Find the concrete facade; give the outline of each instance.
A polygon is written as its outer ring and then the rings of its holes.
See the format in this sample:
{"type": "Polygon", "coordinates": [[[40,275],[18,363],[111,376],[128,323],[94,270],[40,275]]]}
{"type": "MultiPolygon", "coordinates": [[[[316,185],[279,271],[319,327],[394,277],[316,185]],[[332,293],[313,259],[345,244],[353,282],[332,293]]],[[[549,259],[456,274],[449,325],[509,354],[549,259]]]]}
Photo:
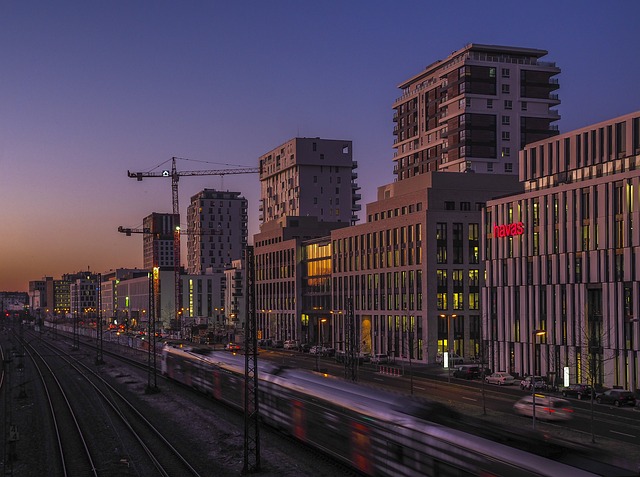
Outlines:
{"type": "Polygon", "coordinates": [[[163,270],[171,270],[174,266],[174,226],[179,223],[179,217],[173,214],[163,213],[153,213],[143,219],[143,228],[150,232],[143,234],[143,268],[150,270],[155,267],[159,267],[163,270]]]}
{"type": "Polygon", "coordinates": [[[485,333],[493,347],[491,354],[494,368],[523,374],[537,372],[557,379],[636,389],[639,381],[640,334],[640,253],[640,162],[640,113],[636,112],[529,145],[520,154],[520,178],[526,190],[521,194],[489,201],[483,221],[483,256],[488,276],[482,298],[486,308],[485,333]],[[535,330],[545,330],[544,336],[534,337],[535,330]]]}
{"type": "Polygon", "coordinates": [[[191,197],[191,202],[187,210],[188,229],[187,242],[187,273],[194,275],[206,273],[210,270],[216,273],[222,273],[234,260],[242,258],[247,244],[248,232],[248,202],[239,192],[219,191],[211,189],[206,189],[191,197]]]}
{"type": "Polygon", "coordinates": [[[306,274],[304,270],[304,243],[309,240],[322,237],[328,237],[332,229],[347,227],[349,223],[321,222],[315,217],[284,217],[279,220],[274,220],[261,226],[261,232],[254,236],[256,307],[258,339],[287,340],[298,340],[302,342],[309,338],[309,322],[305,323],[303,328],[302,315],[310,312],[303,308],[304,280],[306,274]]]}
{"type": "Polygon", "coordinates": [[[459,174],[429,172],[378,188],[378,200],[366,206],[367,223],[331,232],[333,260],[332,267],[332,318],[333,341],[339,350],[346,337],[347,300],[353,300],[355,326],[359,334],[360,353],[385,353],[399,360],[414,360],[433,364],[439,351],[450,349],[467,358],[478,355],[480,343],[480,288],[483,271],[480,255],[480,234],[481,210],[487,200],[497,196],[522,190],[515,175],[459,174]]]}
{"type": "Polygon", "coordinates": [[[352,141],[315,138],[294,138],[269,152],[259,157],[261,190],[260,221],[264,223],[287,216],[315,216],[320,221],[354,223],[358,220],[357,213],[361,208],[358,203],[360,196],[357,192],[359,188],[356,183],[357,175],[354,171],[358,164],[353,160],[352,141]]]}

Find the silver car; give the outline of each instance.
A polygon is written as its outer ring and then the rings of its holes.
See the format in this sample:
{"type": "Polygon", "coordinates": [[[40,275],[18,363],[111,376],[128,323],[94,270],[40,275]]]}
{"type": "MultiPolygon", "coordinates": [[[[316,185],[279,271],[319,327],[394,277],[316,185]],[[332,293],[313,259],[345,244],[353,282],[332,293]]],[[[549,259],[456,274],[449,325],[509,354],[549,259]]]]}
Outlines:
{"type": "MultiPolygon", "coordinates": [[[[574,412],[569,401],[565,399],[546,396],[544,395],[536,395],[535,400],[536,418],[543,420],[554,421],[567,421],[573,417],[574,412]]],[[[527,395],[514,404],[514,411],[520,415],[532,417],[533,413],[533,396],[527,395]]]]}
{"type": "Polygon", "coordinates": [[[496,384],[500,386],[503,385],[514,385],[514,377],[506,372],[497,372],[485,377],[486,384],[496,384]]]}

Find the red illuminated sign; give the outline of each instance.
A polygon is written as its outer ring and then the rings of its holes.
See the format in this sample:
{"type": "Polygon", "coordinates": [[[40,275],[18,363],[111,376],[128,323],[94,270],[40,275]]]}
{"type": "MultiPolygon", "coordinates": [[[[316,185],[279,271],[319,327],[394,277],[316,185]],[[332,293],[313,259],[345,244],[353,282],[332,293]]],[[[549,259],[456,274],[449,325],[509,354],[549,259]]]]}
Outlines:
{"type": "Polygon", "coordinates": [[[504,238],[504,237],[520,235],[524,234],[524,222],[517,222],[515,223],[499,225],[494,225],[493,232],[493,237],[496,238],[504,238]]]}

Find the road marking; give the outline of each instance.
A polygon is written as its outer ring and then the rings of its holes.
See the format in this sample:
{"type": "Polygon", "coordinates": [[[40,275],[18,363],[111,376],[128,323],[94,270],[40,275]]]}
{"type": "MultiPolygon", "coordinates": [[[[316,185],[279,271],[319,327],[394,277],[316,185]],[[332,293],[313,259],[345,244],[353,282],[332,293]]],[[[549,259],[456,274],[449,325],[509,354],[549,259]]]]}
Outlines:
{"type": "Polygon", "coordinates": [[[422,390],[426,390],[426,388],[415,386],[414,387],[415,389],[422,390]]]}
{"type": "Polygon", "coordinates": [[[629,437],[637,437],[634,435],[628,434],[612,430],[609,431],[612,433],[613,433],[629,437]]]}
{"type": "Polygon", "coordinates": [[[476,402],[478,400],[476,399],[463,396],[462,399],[476,402]]]}
{"type": "Polygon", "coordinates": [[[379,381],[384,381],[384,380],[380,378],[375,378],[375,377],[372,379],[379,381]]]}

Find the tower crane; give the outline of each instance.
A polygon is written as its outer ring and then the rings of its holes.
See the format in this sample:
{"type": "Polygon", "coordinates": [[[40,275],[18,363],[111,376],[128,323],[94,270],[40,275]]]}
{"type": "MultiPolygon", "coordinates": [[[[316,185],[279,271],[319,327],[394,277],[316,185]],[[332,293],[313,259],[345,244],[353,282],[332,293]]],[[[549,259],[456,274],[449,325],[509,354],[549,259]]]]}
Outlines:
{"type": "MultiPolygon", "coordinates": [[[[127,171],[129,178],[134,178],[138,181],[142,181],[145,178],[171,178],[172,188],[172,203],[174,220],[178,222],[173,224],[174,269],[175,303],[175,317],[176,321],[180,321],[180,235],[178,183],[180,176],[200,176],[217,175],[222,176],[226,175],[256,173],[261,172],[260,168],[241,168],[195,171],[177,171],[176,162],[177,157],[172,157],[172,165],[171,170],[165,170],[158,172],[135,172],[127,171]]],[[[183,324],[179,323],[181,333],[183,324]]]]}
{"type": "Polygon", "coordinates": [[[134,228],[126,228],[122,226],[118,226],[118,232],[123,233],[130,237],[132,233],[150,234],[151,232],[150,228],[144,228],[140,229],[134,228]]]}

